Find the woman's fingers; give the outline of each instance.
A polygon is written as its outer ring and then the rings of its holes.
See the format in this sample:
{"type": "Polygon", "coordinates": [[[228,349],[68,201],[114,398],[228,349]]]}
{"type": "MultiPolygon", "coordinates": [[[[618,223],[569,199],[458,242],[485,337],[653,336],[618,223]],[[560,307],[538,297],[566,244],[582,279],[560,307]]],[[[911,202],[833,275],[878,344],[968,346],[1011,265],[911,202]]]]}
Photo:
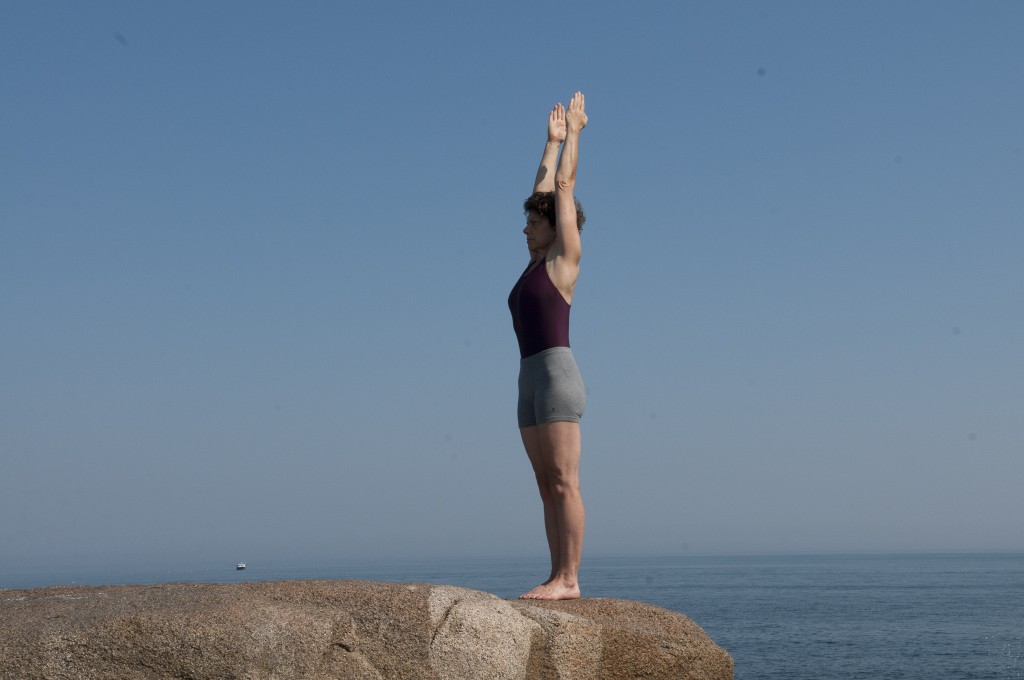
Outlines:
{"type": "Polygon", "coordinates": [[[584,111],[585,107],[585,100],[582,92],[577,91],[572,97],[566,114],[567,118],[571,118],[574,123],[581,129],[586,126],[587,118],[584,111]]]}

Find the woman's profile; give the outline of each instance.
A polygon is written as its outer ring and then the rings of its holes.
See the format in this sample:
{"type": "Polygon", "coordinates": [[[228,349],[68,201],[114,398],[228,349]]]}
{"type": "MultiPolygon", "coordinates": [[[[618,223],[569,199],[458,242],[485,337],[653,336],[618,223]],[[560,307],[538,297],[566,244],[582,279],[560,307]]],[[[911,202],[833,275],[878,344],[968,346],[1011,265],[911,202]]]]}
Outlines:
{"type": "Polygon", "coordinates": [[[527,599],[560,600],[580,597],[578,578],[585,519],[578,474],[581,445],[580,422],[585,406],[585,388],[569,345],[569,315],[581,257],[581,231],[585,216],[574,195],[580,133],[587,123],[583,94],[576,91],[567,108],[557,103],[548,116],[548,136],[532,194],[525,202],[526,225],[524,230],[531,261],[511,291],[508,302],[520,351],[518,422],[523,443],[535,474],[543,505],[544,521],[551,562],[550,578],[520,597],[527,599]]]}

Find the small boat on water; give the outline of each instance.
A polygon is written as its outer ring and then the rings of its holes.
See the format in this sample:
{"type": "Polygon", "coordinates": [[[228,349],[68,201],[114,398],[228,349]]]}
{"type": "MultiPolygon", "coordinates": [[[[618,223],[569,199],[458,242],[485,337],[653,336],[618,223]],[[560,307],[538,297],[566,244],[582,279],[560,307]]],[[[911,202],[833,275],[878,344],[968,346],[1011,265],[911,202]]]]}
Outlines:
{"type": "Polygon", "coordinates": [[[246,563],[244,562],[239,562],[236,566],[236,570],[245,570],[246,568],[246,563]]]}

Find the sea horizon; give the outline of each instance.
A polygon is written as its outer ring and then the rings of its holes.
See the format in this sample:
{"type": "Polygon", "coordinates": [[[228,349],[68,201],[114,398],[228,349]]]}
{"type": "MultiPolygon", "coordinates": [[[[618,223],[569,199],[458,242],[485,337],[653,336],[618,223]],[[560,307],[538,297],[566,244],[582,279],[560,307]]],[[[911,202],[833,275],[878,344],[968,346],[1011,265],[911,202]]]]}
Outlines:
{"type": "MultiPolygon", "coordinates": [[[[121,556],[101,556],[97,555],[20,557],[0,559],[0,589],[40,588],[65,585],[122,585],[185,582],[232,582],[240,577],[250,580],[305,580],[322,578],[325,572],[339,570],[338,579],[346,579],[345,571],[361,575],[355,580],[389,580],[385,578],[370,578],[369,570],[379,568],[384,576],[415,574],[419,565],[427,574],[436,572],[437,568],[505,563],[523,567],[534,566],[540,571],[546,569],[547,555],[530,555],[412,556],[278,556],[222,558],[171,558],[155,556],[132,559],[121,556]],[[247,565],[243,571],[236,569],[239,562],[247,565]],[[220,579],[214,576],[223,572],[232,572],[220,579]],[[166,576],[169,580],[158,580],[160,575],[166,576]]],[[[699,552],[599,553],[585,555],[581,567],[581,582],[585,584],[589,562],[600,563],[605,569],[616,561],[635,565],[664,560],[753,560],[820,558],[866,558],[1019,557],[1024,559],[1024,550],[1009,549],[979,550],[956,549],[936,550],[908,550],[894,551],[871,550],[855,551],[699,552]]]]}

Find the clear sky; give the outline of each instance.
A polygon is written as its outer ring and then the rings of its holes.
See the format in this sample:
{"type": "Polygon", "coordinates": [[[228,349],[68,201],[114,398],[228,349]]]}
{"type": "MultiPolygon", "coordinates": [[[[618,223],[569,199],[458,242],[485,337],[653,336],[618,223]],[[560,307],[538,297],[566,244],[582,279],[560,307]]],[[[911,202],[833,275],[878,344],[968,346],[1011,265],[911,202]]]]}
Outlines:
{"type": "Polygon", "coordinates": [[[577,191],[588,212],[581,277],[573,306],[572,345],[588,388],[581,469],[588,520],[585,554],[1024,549],[1024,2],[302,2],[6,2],[0,11],[0,560],[170,557],[201,560],[547,555],[537,493],[514,421],[518,354],[505,299],[527,260],[521,210],[542,151],[549,108],[580,88],[588,104],[577,191]]]}

